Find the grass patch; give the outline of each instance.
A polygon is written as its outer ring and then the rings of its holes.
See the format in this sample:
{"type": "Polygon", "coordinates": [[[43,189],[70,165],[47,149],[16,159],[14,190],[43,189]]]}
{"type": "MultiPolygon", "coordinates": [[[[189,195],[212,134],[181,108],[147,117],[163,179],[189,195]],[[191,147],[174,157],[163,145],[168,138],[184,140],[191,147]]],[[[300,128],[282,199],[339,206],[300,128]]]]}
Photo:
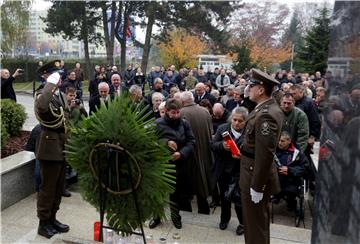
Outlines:
{"type": "MultiPolygon", "coordinates": [[[[33,88],[33,82],[16,82],[12,84],[15,91],[23,91],[32,92],[33,88]]],[[[87,80],[83,81],[83,92],[84,94],[88,94],[88,90],[89,82],[90,81],[87,80]]],[[[36,82],[35,85],[35,89],[36,89],[40,86],[40,82],[36,82]]]]}

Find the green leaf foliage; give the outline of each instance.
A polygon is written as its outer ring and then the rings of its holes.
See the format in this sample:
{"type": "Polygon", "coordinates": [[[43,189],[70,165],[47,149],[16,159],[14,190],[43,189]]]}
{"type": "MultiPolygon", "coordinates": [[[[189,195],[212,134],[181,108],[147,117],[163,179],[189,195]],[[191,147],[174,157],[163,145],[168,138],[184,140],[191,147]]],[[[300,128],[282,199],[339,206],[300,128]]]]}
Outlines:
{"type": "Polygon", "coordinates": [[[319,70],[323,74],[325,73],[327,66],[328,52],[329,48],[330,36],[330,18],[329,9],[324,6],[319,12],[319,16],[315,18],[315,25],[310,29],[305,38],[305,44],[301,45],[297,53],[295,61],[295,68],[296,72],[305,72],[314,73],[319,70]]]}
{"type": "Polygon", "coordinates": [[[251,62],[250,54],[251,52],[251,48],[249,42],[244,41],[240,46],[233,47],[235,48],[234,49],[237,54],[237,58],[233,66],[234,70],[239,74],[243,73],[248,70],[249,70],[254,67],[256,67],[256,65],[251,62]]]}
{"type": "Polygon", "coordinates": [[[17,103],[10,99],[1,99],[1,123],[4,124],[5,129],[10,136],[19,135],[27,117],[25,110],[25,109],[21,104],[17,104],[17,103]]]}
{"type": "Polygon", "coordinates": [[[6,145],[9,138],[9,135],[6,129],[6,125],[2,119],[1,122],[1,148],[2,148],[6,145]]]}
{"type": "MultiPolygon", "coordinates": [[[[85,119],[76,127],[71,127],[66,148],[66,160],[78,173],[82,195],[87,201],[99,210],[100,205],[99,184],[96,177],[98,170],[107,170],[111,172],[107,178],[108,182],[101,181],[113,190],[118,191],[131,188],[131,182],[126,177],[118,178],[116,172],[120,172],[120,175],[129,177],[129,164],[133,175],[132,181],[135,185],[140,174],[141,178],[139,186],[136,190],[137,197],[141,214],[140,221],[144,222],[154,216],[165,217],[164,209],[168,202],[168,194],[174,191],[173,185],[175,180],[174,171],[174,166],[168,163],[171,154],[165,144],[160,143],[153,119],[149,119],[145,110],[137,111],[132,105],[128,97],[122,96],[110,102],[107,108],[103,106],[95,113],[85,119]],[[96,151],[90,159],[92,150],[100,143],[106,143],[124,148],[127,153],[120,154],[121,159],[117,160],[114,155],[101,151],[96,151]],[[110,169],[106,168],[109,161],[110,169]],[[140,172],[137,168],[138,164],[140,172]]],[[[106,199],[106,218],[111,227],[127,232],[138,228],[139,224],[133,194],[119,195],[108,192],[106,199]]]]}

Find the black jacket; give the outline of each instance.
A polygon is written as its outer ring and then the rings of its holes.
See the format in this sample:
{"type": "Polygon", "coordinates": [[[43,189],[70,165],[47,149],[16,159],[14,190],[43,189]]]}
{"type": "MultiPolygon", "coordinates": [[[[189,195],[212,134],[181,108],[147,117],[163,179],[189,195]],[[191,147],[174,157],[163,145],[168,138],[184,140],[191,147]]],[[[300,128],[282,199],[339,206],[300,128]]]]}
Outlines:
{"type": "Polygon", "coordinates": [[[199,104],[202,101],[200,100],[207,99],[210,101],[210,102],[212,106],[217,102],[216,98],[212,95],[210,93],[206,92],[204,96],[201,98],[200,98],[195,94],[194,93],[195,103],[199,104]]]}
{"type": "MultiPolygon", "coordinates": [[[[96,96],[91,97],[89,101],[89,115],[90,115],[95,112],[97,111],[97,107],[99,109],[101,105],[100,95],[96,95],[96,96]]],[[[111,99],[111,96],[109,96],[108,99],[111,99]]],[[[107,106],[107,102],[105,102],[106,107],[107,106]]]]}
{"type": "Polygon", "coordinates": [[[13,88],[13,82],[15,79],[11,74],[8,79],[2,79],[1,77],[1,99],[10,99],[15,101],[16,103],[16,96],[15,92],[13,88]]]}
{"type": "Polygon", "coordinates": [[[281,186],[281,190],[287,192],[296,193],[298,192],[298,188],[302,183],[302,177],[304,177],[308,166],[308,162],[306,157],[303,152],[295,147],[292,143],[288,150],[282,150],[277,147],[276,152],[275,162],[284,166],[288,166],[288,175],[279,174],[279,178],[281,186]]]}
{"type": "MultiPolygon", "coordinates": [[[[223,145],[223,141],[222,132],[228,131],[232,137],[231,128],[231,123],[227,123],[219,126],[211,143],[211,148],[214,153],[215,158],[214,165],[212,171],[213,173],[212,186],[214,186],[221,175],[225,173],[229,174],[233,176],[239,175],[240,169],[240,160],[232,157],[231,152],[224,149],[223,145]]],[[[243,133],[237,140],[233,138],[239,149],[244,139],[243,133]]]]}
{"type": "Polygon", "coordinates": [[[309,136],[313,136],[317,139],[321,138],[320,137],[321,129],[321,123],[319,115],[316,106],[311,98],[304,96],[303,98],[297,101],[296,100],[295,106],[304,111],[308,118],[309,124],[309,136]]]}
{"type": "Polygon", "coordinates": [[[40,124],[37,124],[32,130],[30,134],[29,138],[25,147],[25,150],[33,152],[37,151],[36,150],[36,141],[39,136],[42,129],[40,124]]]}
{"type": "Polygon", "coordinates": [[[227,123],[229,121],[227,121],[230,115],[230,113],[225,108],[223,116],[219,119],[214,118],[214,117],[212,118],[213,126],[213,133],[217,133],[216,132],[219,126],[227,123]]]}
{"type": "Polygon", "coordinates": [[[122,79],[124,83],[125,87],[130,88],[131,85],[135,84],[135,74],[133,70],[126,70],[123,72],[122,79]]]}

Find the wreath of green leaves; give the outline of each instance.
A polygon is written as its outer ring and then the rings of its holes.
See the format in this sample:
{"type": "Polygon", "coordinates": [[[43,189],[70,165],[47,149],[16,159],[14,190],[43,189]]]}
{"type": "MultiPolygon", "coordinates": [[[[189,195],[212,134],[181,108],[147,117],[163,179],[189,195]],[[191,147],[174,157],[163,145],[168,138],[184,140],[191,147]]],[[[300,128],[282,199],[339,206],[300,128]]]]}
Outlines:
{"type": "MultiPolygon", "coordinates": [[[[175,177],[175,170],[173,165],[168,163],[170,156],[168,148],[160,142],[153,119],[147,119],[149,114],[145,108],[138,111],[127,96],[120,96],[113,101],[109,101],[108,107],[102,105],[98,111],[75,126],[70,127],[69,137],[66,146],[66,161],[77,171],[82,197],[99,210],[100,206],[99,183],[93,169],[97,167],[103,168],[107,163],[104,154],[93,157],[94,148],[104,143],[112,147],[121,147],[127,152],[123,154],[123,160],[127,160],[121,172],[127,171],[126,166],[128,162],[133,172],[133,183],[140,179],[136,192],[140,211],[140,219],[142,223],[155,216],[165,217],[164,209],[168,203],[168,195],[174,191],[175,177]]],[[[129,232],[139,227],[139,221],[132,192],[125,194],[114,194],[109,190],[106,199],[106,218],[111,227],[129,232]]]]}

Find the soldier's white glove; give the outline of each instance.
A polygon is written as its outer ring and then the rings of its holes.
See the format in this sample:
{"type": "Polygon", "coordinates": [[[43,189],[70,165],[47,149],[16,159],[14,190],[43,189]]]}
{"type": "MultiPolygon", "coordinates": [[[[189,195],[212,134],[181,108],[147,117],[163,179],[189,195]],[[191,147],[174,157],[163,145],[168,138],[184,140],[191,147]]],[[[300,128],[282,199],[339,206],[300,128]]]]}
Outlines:
{"type": "Polygon", "coordinates": [[[60,74],[56,72],[52,74],[47,78],[47,82],[57,85],[59,83],[60,79],[60,74]]]}
{"type": "Polygon", "coordinates": [[[258,203],[262,200],[263,196],[263,193],[257,192],[251,188],[250,187],[250,192],[251,198],[254,203],[258,203]]]}

